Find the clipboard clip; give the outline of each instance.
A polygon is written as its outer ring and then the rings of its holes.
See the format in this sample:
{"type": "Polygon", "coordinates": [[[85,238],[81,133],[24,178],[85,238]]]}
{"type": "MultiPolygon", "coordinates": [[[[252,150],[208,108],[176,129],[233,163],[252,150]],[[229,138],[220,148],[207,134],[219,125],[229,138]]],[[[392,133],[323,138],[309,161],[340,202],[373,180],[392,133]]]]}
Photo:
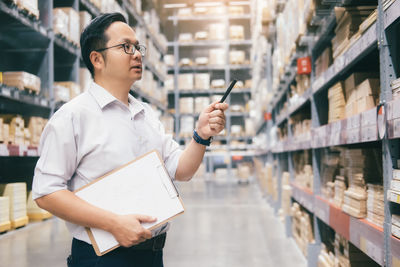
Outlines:
{"type": "Polygon", "coordinates": [[[169,194],[171,198],[174,198],[179,197],[179,194],[177,189],[174,183],[171,178],[170,178],[163,165],[159,165],[157,168],[158,173],[161,180],[166,190],[169,194]]]}

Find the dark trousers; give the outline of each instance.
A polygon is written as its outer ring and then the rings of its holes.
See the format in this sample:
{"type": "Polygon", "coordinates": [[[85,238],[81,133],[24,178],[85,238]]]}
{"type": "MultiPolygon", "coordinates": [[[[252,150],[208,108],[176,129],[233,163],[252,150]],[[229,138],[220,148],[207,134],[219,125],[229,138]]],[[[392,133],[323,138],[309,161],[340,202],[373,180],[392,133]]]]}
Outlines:
{"type": "Polygon", "coordinates": [[[162,250],[153,251],[152,249],[137,249],[120,247],[102,256],[97,256],[91,244],[73,238],[72,244],[71,255],[67,258],[68,267],[163,267],[163,255],[162,250]]]}

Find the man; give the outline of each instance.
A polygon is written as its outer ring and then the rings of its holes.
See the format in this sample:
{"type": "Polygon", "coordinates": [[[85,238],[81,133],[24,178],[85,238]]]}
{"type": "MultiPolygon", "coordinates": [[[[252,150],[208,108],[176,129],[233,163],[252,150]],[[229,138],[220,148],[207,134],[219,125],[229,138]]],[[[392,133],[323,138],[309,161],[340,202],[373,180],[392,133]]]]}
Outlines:
{"type": "Polygon", "coordinates": [[[80,42],[83,59],[94,79],[88,91],[75,98],[60,108],[49,121],[42,135],[40,147],[40,157],[35,170],[33,185],[34,198],[40,207],[67,221],[67,225],[73,237],[71,255],[68,259],[68,266],[163,266],[162,257],[162,250],[168,225],[164,225],[152,233],[142,227],[141,223],[154,222],[155,218],[140,214],[118,215],[91,205],[76,196],[71,192],[118,167],[147,152],[156,149],[160,152],[170,176],[180,181],[189,181],[200,165],[205,152],[205,144],[209,143],[211,137],[223,130],[225,122],[224,111],[228,108],[227,104],[213,103],[201,113],[194,133],[194,137],[184,151],[180,150],[178,145],[170,135],[166,135],[163,127],[148,105],[140,102],[128,94],[134,82],[141,79],[142,71],[142,58],[145,54],[145,47],[140,44],[133,29],[127,25],[124,17],[120,13],[102,14],[94,19],[82,33],[80,42]],[[96,256],[84,227],[92,227],[102,229],[113,234],[121,247],[101,257],[96,256]]]}

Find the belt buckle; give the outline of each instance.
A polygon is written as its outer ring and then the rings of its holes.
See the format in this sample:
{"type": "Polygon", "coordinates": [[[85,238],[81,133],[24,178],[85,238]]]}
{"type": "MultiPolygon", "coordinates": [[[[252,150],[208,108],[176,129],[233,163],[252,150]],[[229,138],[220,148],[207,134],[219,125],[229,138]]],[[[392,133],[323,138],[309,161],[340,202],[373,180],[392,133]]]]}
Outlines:
{"type": "Polygon", "coordinates": [[[155,251],[159,251],[163,249],[165,244],[166,236],[167,235],[164,234],[160,235],[156,237],[155,238],[153,244],[152,250],[155,251]]]}

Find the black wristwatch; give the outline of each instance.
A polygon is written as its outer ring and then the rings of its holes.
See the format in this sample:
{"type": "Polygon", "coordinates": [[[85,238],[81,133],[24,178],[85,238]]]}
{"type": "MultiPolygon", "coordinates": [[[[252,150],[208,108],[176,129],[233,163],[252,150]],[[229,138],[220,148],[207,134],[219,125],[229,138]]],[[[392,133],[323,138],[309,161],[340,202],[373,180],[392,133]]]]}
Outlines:
{"type": "Polygon", "coordinates": [[[207,146],[210,146],[212,139],[212,138],[211,136],[208,140],[207,138],[206,140],[201,138],[196,131],[197,130],[194,130],[193,137],[194,140],[199,144],[207,146]]]}

